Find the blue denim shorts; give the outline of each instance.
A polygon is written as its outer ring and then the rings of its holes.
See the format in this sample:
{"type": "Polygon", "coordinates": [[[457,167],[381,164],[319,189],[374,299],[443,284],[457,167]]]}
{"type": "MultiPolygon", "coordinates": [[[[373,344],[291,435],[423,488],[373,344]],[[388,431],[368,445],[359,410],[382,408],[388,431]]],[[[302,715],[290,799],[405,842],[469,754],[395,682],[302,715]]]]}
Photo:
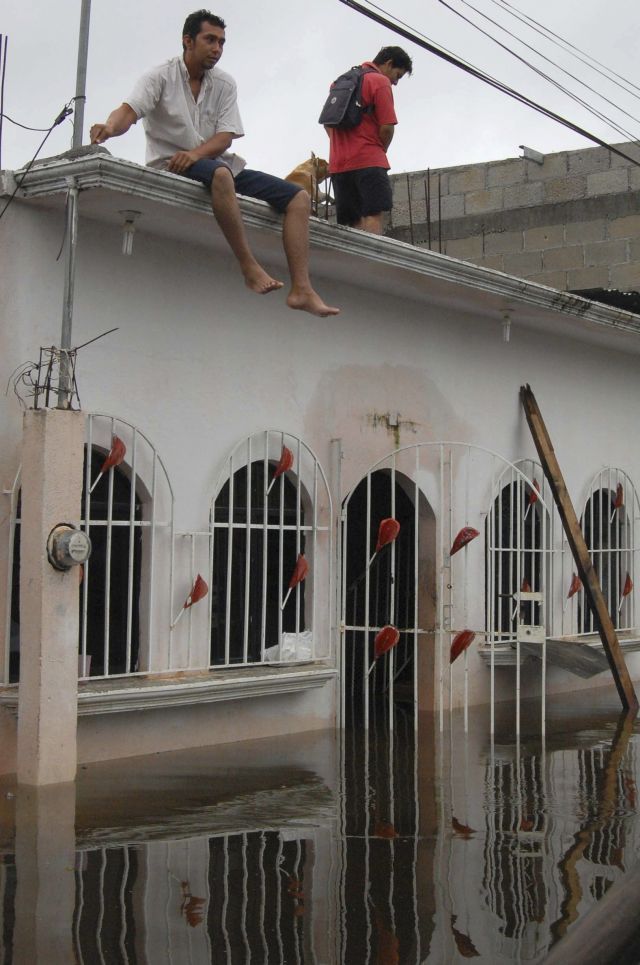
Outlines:
{"type": "MultiPolygon", "coordinates": [[[[236,193],[248,197],[265,201],[279,212],[283,213],[294,196],[302,189],[297,185],[266,173],[246,168],[234,178],[236,193]]],[[[205,158],[197,161],[188,169],[184,172],[184,176],[201,182],[210,187],[215,170],[220,167],[229,167],[222,160],[205,158]]]]}

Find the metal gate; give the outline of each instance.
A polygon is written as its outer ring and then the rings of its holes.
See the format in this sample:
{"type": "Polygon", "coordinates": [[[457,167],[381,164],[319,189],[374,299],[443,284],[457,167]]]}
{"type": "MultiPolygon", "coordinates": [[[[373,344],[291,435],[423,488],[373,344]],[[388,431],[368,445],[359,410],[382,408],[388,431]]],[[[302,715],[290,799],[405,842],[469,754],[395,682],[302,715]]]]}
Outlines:
{"type": "Polygon", "coordinates": [[[359,714],[367,728],[376,714],[384,714],[393,729],[393,702],[406,696],[415,708],[438,710],[442,728],[444,709],[463,706],[466,724],[469,703],[486,699],[485,663],[490,675],[491,730],[494,722],[495,667],[505,663],[516,664],[515,698],[519,699],[521,646],[526,631],[538,642],[544,677],[546,656],[545,641],[551,618],[550,595],[554,542],[552,504],[540,470],[530,461],[516,465],[486,448],[450,442],[435,442],[399,448],[373,465],[345,499],[342,510],[341,575],[341,664],[343,724],[359,714]]]}

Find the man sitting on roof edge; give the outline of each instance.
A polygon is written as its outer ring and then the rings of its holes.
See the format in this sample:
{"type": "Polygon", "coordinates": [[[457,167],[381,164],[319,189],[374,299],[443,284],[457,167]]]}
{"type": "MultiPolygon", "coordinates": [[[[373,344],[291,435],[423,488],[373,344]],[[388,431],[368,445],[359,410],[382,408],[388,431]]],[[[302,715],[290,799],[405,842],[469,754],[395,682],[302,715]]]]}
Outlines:
{"type": "Polygon", "coordinates": [[[188,15],[183,28],[183,53],[144,74],[136,84],[130,97],[109,115],[105,123],[92,125],[90,132],[91,143],[101,144],[110,138],[124,134],[142,117],[146,129],[146,164],[200,181],[210,187],[214,215],[241,268],[247,287],[262,295],[283,287],[283,283],[271,277],[258,262],[250,249],[235,191],[247,196],[264,200],[284,215],[283,242],[291,279],[287,303],[289,307],[323,317],[339,314],[339,309],[326,305],[311,284],[308,271],[308,229],[310,205],[309,195],[296,185],[264,173],[247,169],[243,159],[229,151],[233,140],[244,133],[238,108],[236,84],[232,77],[216,67],[225,45],[225,21],[206,10],[200,10],[188,15]]]}

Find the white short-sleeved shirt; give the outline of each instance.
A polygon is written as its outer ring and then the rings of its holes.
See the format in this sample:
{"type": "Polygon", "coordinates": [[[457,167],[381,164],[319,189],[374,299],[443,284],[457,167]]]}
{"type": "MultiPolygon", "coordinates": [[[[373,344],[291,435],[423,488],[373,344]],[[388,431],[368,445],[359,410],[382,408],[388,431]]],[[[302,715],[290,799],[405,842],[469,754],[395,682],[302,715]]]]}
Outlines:
{"type": "MultiPolygon", "coordinates": [[[[192,150],[217,133],[224,131],[241,137],[244,133],[237,102],[237,87],[232,77],[216,67],[205,71],[197,102],[189,85],[189,75],[182,56],[177,56],[145,73],[137,82],[131,94],[125,101],[143,121],[146,137],[146,164],[156,168],[165,168],[170,158],[179,150],[192,150]]],[[[226,151],[219,159],[226,162],[235,176],[245,167],[246,162],[238,155],[226,151]]]]}

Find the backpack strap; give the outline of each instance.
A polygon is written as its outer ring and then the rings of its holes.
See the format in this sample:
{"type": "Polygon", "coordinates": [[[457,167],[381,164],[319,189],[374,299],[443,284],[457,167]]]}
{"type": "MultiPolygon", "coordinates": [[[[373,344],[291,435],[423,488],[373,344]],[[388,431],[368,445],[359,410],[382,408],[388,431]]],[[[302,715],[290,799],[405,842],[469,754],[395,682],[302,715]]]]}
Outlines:
{"type": "MultiPolygon", "coordinates": [[[[375,68],[369,67],[364,67],[360,65],[357,65],[357,69],[361,71],[362,78],[364,78],[364,75],[369,73],[376,72],[375,68]]],[[[365,107],[363,106],[362,110],[363,114],[372,114],[374,110],[374,105],[370,104],[365,107]]]]}

